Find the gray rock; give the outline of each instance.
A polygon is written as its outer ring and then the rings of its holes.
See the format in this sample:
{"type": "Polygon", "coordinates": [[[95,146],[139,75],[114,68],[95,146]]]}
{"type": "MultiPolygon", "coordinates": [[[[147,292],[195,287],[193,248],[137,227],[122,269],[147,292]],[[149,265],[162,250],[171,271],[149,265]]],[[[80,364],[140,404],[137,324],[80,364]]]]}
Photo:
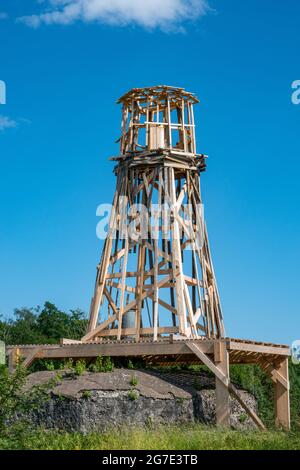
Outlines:
{"type": "MultiPolygon", "coordinates": [[[[34,424],[42,425],[46,428],[80,432],[101,431],[121,426],[160,424],[178,424],[198,421],[208,424],[215,424],[215,401],[214,380],[204,374],[183,371],[177,372],[165,372],[118,369],[110,373],[91,373],[87,372],[76,378],[65,372],[61,380],[51,392],[49,400],[38,410],[32,411],[31,418],[34,424]],[[131,383],[134,376],[137,383],[134,387],[131,383]]],[[[232,398],[231,403],[231,424],[234,428],[247,429],[255,427],[251,420],[245,413],[237,401],[232,398]]],[[[44,371],[31,374],[28,379],[27,387],[46,383],[55,376],[55,372],[44,371]]],[[[256,402],[254,397],[246,391],[240,391],[250,408],[256,410],[256,402]]]]}

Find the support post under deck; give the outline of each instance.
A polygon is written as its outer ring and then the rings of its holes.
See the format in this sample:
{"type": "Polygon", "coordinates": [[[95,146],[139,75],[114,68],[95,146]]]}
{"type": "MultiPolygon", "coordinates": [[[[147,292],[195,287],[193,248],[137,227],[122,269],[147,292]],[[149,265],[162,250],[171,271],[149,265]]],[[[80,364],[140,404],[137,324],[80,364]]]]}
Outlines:
{"type": "Polygon", "coordinates": [[[285,380],[281,381],[277,380],[274,383],[275,412],[275,423],[276,427],[280,428],[284,428],[286,430],[290,430],[290,409],[289,386],[289,379],[288,362],[288,358],[286,358],[281,362],[279,370],[278,368],[277,370],[279,373],[285,380]]]}
{"type": "MultiPolygon", "coordinates": [[[[228,387],[225,383],[216,376],[216,425],[224,427],[230,427],[230,395],[228,387]]],[[[229,357],[227,348],[225,342],[217,341],[214,345],[214,360],[215,364],[226,377],[229,383],[229,357]]]]}

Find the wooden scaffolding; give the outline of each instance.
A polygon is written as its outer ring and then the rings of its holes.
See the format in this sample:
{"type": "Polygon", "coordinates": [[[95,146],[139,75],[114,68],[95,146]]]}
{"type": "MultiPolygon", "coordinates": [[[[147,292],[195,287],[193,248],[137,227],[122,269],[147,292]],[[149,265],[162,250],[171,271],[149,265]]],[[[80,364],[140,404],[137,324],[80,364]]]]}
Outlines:
{"type": "Polygon", "coordinates": [[[176,334],[180,337],[196,339],[201,336],[212,338],[224,338],[224,328],[219,296],[210,253],[200,189],[200,174],[205,168],[205,156],[196,152],[195,130],[193,104],[198,102],[196,97],[180,88],[161,86],[152,88],[134,89],[118,100],[122,105],[122,134],[120,140],[120,156],[114,158],[117,163],[115,170],[117,184],[107,238],[98,268],[94,295],[91,305],[88,334],[81,340],[85,342],[105,337],[113,337],[119,340],[129,336],[138,339],[151,336],[154,341],[169,334],[176,334]]]}

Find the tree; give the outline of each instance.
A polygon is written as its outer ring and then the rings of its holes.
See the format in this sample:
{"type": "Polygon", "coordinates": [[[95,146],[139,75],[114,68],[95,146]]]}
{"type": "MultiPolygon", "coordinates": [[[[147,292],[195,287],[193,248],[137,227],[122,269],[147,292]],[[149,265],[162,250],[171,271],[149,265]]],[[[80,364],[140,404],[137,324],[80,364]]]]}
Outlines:
{"type": "Polygon", "coordinates": [[[4,341],[7,344],[11,343],[11,324],[8,322],[4,320],[0,320],[0,340],[4,341]]]}
{"type": "Polygon", "coordinates": [[[37,314],[39,310],[38,308],[34,309],[23,308],[21,309],[15,309],[14,315],[16,319],[10,321],[10,338],[12,344],[36,344],[45,342],[45,338],[38,328],[37,321],[37,314]]]}
{"type": "Polygon", "coordinates": [[[8,321],[0,321],[0,339],[7,344],[34,344],[57,343],[63,337],[75,339],[79,339],[85,334],[87,326],[87,321],[84,312],[78,309],[72,310],[68,313],[60,310],[52,302],[45,302],[43,308],[38,307],[34,308],[26,308],[16,309],[14,313],[14,318],[8,321]]]}
{"type": "Polygon", "coordinates": [[[59,310],[53,303],[46,302],[43,309],[37,318],[38,331],[47,338],[49,342],[57,342],[61,338],[66,337],[75,339],[79,339],[85,334],[87,322],[84,318],[84,314],[82,311],[78,310],[71,311],[71,315],[59,310]]]}

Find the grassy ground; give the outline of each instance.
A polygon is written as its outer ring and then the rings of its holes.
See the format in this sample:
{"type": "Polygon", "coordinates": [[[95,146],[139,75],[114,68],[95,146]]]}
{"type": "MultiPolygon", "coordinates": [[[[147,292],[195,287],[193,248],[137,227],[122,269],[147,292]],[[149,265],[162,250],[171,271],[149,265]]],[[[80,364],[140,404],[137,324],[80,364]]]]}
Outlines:
{"type": "Polygon", "coordinates": [[[222,430],[197,424],[181,426],[164,426],[153,429],[130,429],[115,430],[101,434],[95,433],[84,435],[77,433],[40,432],[30,433],[22,433],[17,439],[0,439],[0,449],[22,449],[45,450],[170,450],[277,450],[300,450],[300,432],[287,433],[278,431],[258,432],[240,432],[228,430],[222,430]]]}

